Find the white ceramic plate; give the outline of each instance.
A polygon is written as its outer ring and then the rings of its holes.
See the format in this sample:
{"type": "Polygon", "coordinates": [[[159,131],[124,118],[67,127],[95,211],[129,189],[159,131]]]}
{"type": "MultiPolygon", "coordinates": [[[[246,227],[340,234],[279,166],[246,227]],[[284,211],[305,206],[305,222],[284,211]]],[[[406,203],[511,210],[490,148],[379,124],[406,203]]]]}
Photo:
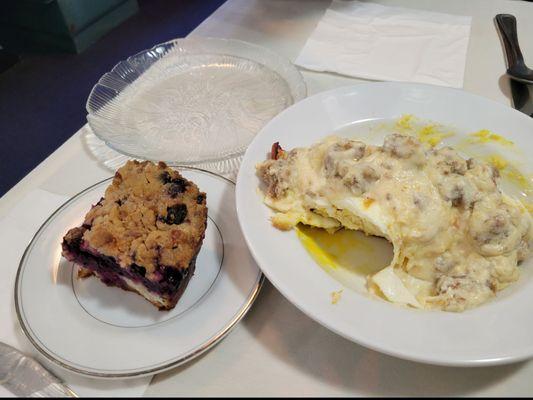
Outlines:
{"type": "Polygon", "coordinates": [[[178,305],[169,312],[159,311],[139,295],[104,285],[96,278],[77,279],[74,265],[61,257],[61,240],[67,230],[82,223],[85,213],[102,197],[110,179],[98,183],[75,196],[57,210],[41,227],[29,245],[21,261],[16,280],[15,301],[18,318],[25,333],[37,349],[50,360],[63,367],[81,374],[110,378],[149,375],[174,367],[197,356],[221,340],[249,309],[259,292],[262,281],[262,274],[247,249],[236,221],[233,183],[212,173],[194,169],[181,169],[182,175],[195,182],[207,194],[208,220],[205,238],[197,260],[196,271],[178,305]]]}
{"type": "MultiPolygon", "coordinates": [[[[360,290],[345,288],[337,304],[332,304],[331,294],[344,286],[316,264],[298,240],[294,231],[282,232],[272,227],[269,219],[271,212],[261,201],[257,189],[259,181],[255,173],[255,165],[266,158],[273,142],[279,141],[285,149],[309,145],[333,132],[359,137],[365,136],[370,126],[396,119],[403,114],[413,114],[422,119],[436,121],[454,129],[459,140],[464,133],[487,129],[505,136],[516,144],[516,152],[525,151],[524,166],[531,173],[531,161],[527,161],[527,152],[533,144],[533,119],[508,107],[463,91],[426,85],[397,83],[370,83],[341,88],[315,95],[292,106],[273,119],[256,137],[246,152],[238,175],[236,196],[238,217],[246,240],[257,262],[269,280],[293,303],[309,316],[338,334],[370,348],[391,355],[415,361],[452,366],[477,366],[507,363],[533,357],[533,266],[531,261],[523,263],[521,280],[497,295],[496,299],[475,309],[460,313],[409,309],[371,298],[361,284],[360,290]]],[[[370,137],[373,142],[382,143],[382,137],[370,137]]],[[[506,150],[494,147],[495,151],[506,150]]]]}

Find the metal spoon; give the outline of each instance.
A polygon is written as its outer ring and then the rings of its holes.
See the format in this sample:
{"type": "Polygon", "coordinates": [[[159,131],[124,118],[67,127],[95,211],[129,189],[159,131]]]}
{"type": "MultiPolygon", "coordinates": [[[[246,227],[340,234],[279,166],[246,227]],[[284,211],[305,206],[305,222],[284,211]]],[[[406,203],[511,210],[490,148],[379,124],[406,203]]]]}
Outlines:
{"type": "Polygon", "coordinates": [[[533,70],[532,70],[526,66],[518,43],[516,19],[513,15],[507,14],[498,14],[495,18],[498,27],[502,37],[508,63],[507,75],[512,79],[525,83],[533,84],[533,70]]]}

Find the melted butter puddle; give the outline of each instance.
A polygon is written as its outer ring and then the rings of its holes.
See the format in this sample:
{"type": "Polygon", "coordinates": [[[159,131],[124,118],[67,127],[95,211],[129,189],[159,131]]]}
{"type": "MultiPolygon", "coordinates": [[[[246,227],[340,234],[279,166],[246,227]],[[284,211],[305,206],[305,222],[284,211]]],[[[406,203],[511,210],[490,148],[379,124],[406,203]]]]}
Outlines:
{"type": "Polygon", "coordinates": [[[377,272],[389,265],[393,257],[392,245],[385,239],[373,236],[367,236],[362,232],[344,229],[331,234],[322,229],[299,224],[295,229],[301,243],[316,263],[335,279],[345,286],[360,291],[365,290],[366,276],[377,272]]]}

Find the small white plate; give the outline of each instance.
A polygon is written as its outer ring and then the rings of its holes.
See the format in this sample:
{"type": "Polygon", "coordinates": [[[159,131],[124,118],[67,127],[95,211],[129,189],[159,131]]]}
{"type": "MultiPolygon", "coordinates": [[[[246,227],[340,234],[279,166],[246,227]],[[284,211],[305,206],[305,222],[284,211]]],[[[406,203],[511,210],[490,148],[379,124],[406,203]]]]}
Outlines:
{"type": "Polygon", "coordinates": [[[184,294],[174,309],[167,312],[158,310],[139,295],[112,287],[107,287],[96,278],[76,279],[76,267],[61,256],[61,240],[68,229],[81,224],[86,213],[102,196],[111,178],[94,185],[75,196],[57,210],[41,227],[29,245],[21,261],[15,284],[15,301],[18,318],[25,333],[34,346],[51,361],[69,370],[86,375],[110,378],[135,377],[157,373],[174,367],[199,355],[221,340],[246,313],[254,301],[261,287],[262,275],[244,243],[241,231],[236,223],[234,196],[234,183],[207,171],[181,168],[181,173],[207,193],[208,221],[205,238],[197,260],[196,269],[184,294]]]}
{"type": "MultiPolygon", "coordinates": [[[[533,146],[533,119],[506,106],[463,91],[427,85],[399,83],[370,83],[341,88],[315,95],[292,106],[273,119],[256,137],[246,152],[239,171],[236,193],[238,217],[246,240],[254,257],[269,280],[293,303],[309,316],[333,331],[355,342],[390,355],[421,362],[455,366],[479,366],[501,364],[533,357],[533,263],[531,259],[521,265],[521,278],[492,301],[477,308],[460,313],[409,309],[371,298],[364,289],[347,288],[316,264],[298,240],[294,231],[282,232],[272,226],[269,219],[272,213],[262,202],[257,190],[259,183],[254,166],[265,159],[273,143],[278,142],[285,149],[309,145],[334,132],[363,138],[371,125],[375,126],[397,119],[403,114],[413,114],[423,120],[435,121],[455,129],[455,139],[465,138],[465,133],[487,129],[500,134],[513,141],[518,152],[523,151],[523,167],[530,173],[532,163],[527,153],[533,146]],[[332,304],[331,293],[344,288],[338,303],[332,304]]],[[[381,143],[382,137],[369,135],[374,143],[381,143]]],[[[505,154],[505,149],[494,146],[493,150],[505,154]]]]}

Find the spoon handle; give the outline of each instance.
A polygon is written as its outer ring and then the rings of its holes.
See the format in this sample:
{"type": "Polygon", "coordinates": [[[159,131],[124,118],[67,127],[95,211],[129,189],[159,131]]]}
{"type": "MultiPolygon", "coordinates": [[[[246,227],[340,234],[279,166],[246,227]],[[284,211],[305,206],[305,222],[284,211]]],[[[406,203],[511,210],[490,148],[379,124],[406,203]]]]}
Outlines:
{"type": "Polygon", "coordinates": [[[495,18],[497,26],[501,34],[508,64],[508,69],[510,69],[514,66],[519,65],[524,65],[524,60],[518,43],[516,19],[513,15],[507,14],[498,14],[495,18]]]}

